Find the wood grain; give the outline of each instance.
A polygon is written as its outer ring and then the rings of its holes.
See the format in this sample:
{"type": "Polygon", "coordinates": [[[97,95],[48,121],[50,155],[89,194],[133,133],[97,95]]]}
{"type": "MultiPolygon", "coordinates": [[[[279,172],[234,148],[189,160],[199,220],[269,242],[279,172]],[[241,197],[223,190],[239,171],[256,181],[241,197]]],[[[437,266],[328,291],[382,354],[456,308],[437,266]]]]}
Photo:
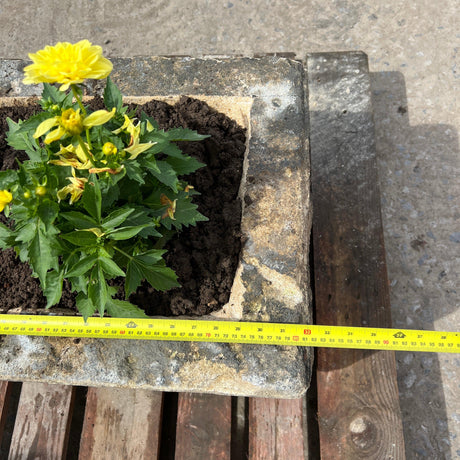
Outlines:
{"type": "MultiPolygon", "coordinates": [[[[386,268],[376,162],[369,79],[366,56],[362,53],[328,53],[309,56],[308,63],[310,98],[312,193],[314,213],[313,234],[316,317],[317,324],[347,326],[391,327],[389,292],[386,268]]],[[[318,407],[321,459],[405,459],[402,426],[396,377],[394,352],[318,348],[317,367],[318,407]]]]}
{"type": "Polygon", "coordinates": [[[2,439],[8,410],[8,406],[11,390],[12,384],[7,381],[0,381],[0,439],[2,439]]]}
{"type": "Polygon", "coordinates": [[[59,460],[65,457],[70,423],[73,394],[73,388],[69,386],[25,382],[22,387],[10,449],[9,460],[29,459],[52,460],[59,460]]]}
{"type": "Polygon", "coordinates": [[[176,439],[176,460],[200,460],[204,459],[223,460],[229,460],[231,447],[231,397],[205,394],[185,393],[179,393],[176,439]]]}
{"type": "Polygon", "coordinates": [[[249,460],[283,459],[296,460],[302,460],[305,458],[304,453],[304,443],[303,438],[304,434],[303,405],[303,398],[290,400],[259,398],[249,398],[249,460]]]}
{"type": "Polygon", "coordinates": [[[117,388],[89,388],[88,390],[85,414],[80,445],[79,458],[83,460],[95,459],[100,460],[134,459],[139,460],[156,459],[158,455],[162,409],[162,393],[148,390],[117,388]]]}

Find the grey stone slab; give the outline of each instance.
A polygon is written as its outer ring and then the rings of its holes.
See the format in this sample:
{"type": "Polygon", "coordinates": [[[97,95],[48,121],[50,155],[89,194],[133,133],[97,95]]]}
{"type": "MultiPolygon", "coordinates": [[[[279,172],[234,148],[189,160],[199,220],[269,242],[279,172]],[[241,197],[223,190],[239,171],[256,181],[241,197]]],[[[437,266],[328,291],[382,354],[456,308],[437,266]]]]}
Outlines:
{"type": "MultiPolygon", "coordinates": [[[[257,59],[241,58],[203,59],[154,57],[150,58],[114,59],[113,78],[126,96],[172,96],[185,94],[194,97],[240,98],[249,103],[249,139],[240,196],[246,197],[242,220],[242,230],[246,238],[234,284],[230,305],[221,312],[221,320],[233,318],[249,321],[308,323],[312,320],[308,257],[311,210],[309,198],[309,172],[304,69],[301,63],[284,58],[270,57],[257,59]]],[[[0,349],[0,378],[7,380],[32,380],[79,385],[131,387],[170,391],[185,391],[284,398],[300,396],[308,388],[312,362],[312,350],[293,347],[223,344],[187,343],[82,339],[77,343],[71,339],[10,336],[3,338],[0,349]]],[[[26,87],[21,83],[24,61],[0,61],[0,85],[6,96],[27,96],[41,93],[38,87],[26,87]]],[[[91,89],[97,92],[101,89],[96,85],[91,89]]]]}

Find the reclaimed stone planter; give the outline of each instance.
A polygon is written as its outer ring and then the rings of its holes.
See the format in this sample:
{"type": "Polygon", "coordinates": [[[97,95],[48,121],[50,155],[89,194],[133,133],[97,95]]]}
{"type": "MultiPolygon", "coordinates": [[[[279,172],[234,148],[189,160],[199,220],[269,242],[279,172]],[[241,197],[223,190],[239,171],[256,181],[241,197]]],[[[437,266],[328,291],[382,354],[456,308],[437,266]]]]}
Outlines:
{"type": "MultiPolygon", "coordinates": [[[[229,302],[222,310],[202,319],[305,323],[311,322],[311,298],[309,284],[308,250],[311,219],[309,188],[308,138],[304,68],[300,62],[278,57],[205,59],[156,57],[152,58],[115,59],[112,77],[126,96],[138,98],[158,98],[167,101],[183,94],[203,100],[247,128],[248,140],[240,193],[243,203],[242,230],[246,238],[229,302]]],[[[3,336],[0,345],[0,380],[23,380],[89,386],[112,386],[150,389],[164,391],[183,391],[283,398],[299,397],[308,388],[313,354],[309,348],[237,344],[189,343],[102,339],[74,339],[18,336],[3,336]]],[[[0,92],[3,104],[18,103],[24,97],[40,94],[40,88],[22,85],[22,68],[27,64],[23,61],[6,60],[0,62],[0,92]]]]}

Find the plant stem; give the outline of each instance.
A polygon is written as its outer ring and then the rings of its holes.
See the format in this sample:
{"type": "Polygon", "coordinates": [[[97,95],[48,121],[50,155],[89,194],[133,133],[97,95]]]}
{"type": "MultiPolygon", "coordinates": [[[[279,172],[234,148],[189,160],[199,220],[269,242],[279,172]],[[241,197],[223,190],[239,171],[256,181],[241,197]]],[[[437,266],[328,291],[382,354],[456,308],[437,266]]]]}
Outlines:
{"type": "Polygon", "coordinates": [[[91,143],[89,130],[90,129],[86,128],[86,136],[88,145],[90,150],[92,149],[92,145],[91,143]]]}
{"type": "Polygon", "coordinates": [[[113,249],[117,250],[119,252],[127,258],[129,259],[133,259],[134,258],[122,250],[115,246],[113,246],[113,249]]]}
{"type": "Polygon", "coordinates": [[[72,92],[82,112],[83,117],[86,117],[86,110],[82,103],[82,102],[78,94],[78,92],[76,87],[77,86],[72,84],[71,86],[72,92]]]}

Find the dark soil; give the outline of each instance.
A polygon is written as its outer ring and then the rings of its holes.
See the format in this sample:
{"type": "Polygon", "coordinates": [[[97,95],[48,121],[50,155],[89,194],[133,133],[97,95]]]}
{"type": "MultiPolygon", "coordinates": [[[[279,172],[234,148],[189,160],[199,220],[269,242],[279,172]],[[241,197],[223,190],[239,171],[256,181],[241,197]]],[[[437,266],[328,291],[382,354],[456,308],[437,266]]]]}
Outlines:
{"type": "MultiPolygon", "coordinates": [[[[204,315],[221,308],[228,300],[236,269],[241,245],[240,223],[241,219],[241,204],[237,196],[241,178],[245,145],[245,131],[225,115],[217,112],[201,101],[183,97],[174,107],[155,100],[139,108],[157,120],[162,129],[177,127],[189,128],[212,137],[200,142],[185,142],[180,145],[184,153],[191,155],[207,165],[189,177],[189,182],[202,194],[194,198],[200,212],[209,218],[209,222],[200,222],[197,226],[186,229],[167,244],[166,264],[175,270],[182,287],[164,293],[156,291],[145,283],[130,297],[130,301],[145,309],[148,315],[204,315]]],[[[25,310],[40,313],[46,302],[37,279],[32,278],[29,266],[20,262],[13,250],[0,251],[0,313],[20,307],[25,310]]],[[[28,118],[38,107],[0,107],[0,170],[16,167],[16,157],[21,160],[28,159],[24,153],[15,151],[6,144],[5,134],[8,129],[6,121],[7,116],[15,120],[28,118]]],[[[70,308],[75,309],[75,295],[66,283],[58,311],[70,308]]],[[[100,101],[95,101],[94,107],[99,108],[100,101]]],[[[0,220],[6,222],[2,212],[0,220]]]]}

